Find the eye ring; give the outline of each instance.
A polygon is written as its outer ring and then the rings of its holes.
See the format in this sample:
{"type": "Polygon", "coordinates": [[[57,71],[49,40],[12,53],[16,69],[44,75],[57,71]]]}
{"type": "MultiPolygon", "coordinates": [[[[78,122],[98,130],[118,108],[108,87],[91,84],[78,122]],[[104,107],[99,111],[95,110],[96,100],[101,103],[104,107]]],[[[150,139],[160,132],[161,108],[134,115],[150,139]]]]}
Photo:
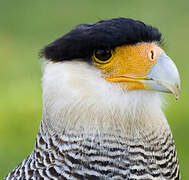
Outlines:
{"type": "Polygon", "coordinates": [[[96,51],[95,49],[93,56],[96,62],[103,64],[104,64],[110,61],[110,60],[112,56],[112,50],[110,49],[97,49],[96,51]]]}

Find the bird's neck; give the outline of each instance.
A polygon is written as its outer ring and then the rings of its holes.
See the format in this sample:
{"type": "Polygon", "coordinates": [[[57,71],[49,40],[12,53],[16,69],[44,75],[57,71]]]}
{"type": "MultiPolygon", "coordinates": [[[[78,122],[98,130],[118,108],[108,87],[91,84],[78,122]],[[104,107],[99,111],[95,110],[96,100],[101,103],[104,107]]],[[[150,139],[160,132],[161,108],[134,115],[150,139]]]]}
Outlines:
{"type": "Polygon", "coordinates": [[[139,90],[135,91],[123,92],[119,84],[107,82],[101,77],[102,75],[94,68],[85,63],[77,62],[72,63],[66,62],[68,63],[48,63],[45,68],[43,79],[43,122],[46,126],[46,130],[51,134],[57,134],[59,135],[72,133],[78,134],[102,134],[104,133],[122,135],[128,137],[133,137],[144,136],[149,133],[156,132],[157,134],[164,129],[168,129],[167,122],[161,109],[161,99],[158,92],[146,91],[139,90]]]}
{"type": "Polygon", "coordinates": [[[129,137],[135,137],[137,138],[153,132],[159,134],[162,129],[168,129],[167,122],[161,109],[161,98],[158,92],[141,90],[125,92],[121,89],[119,84],[108,82],[102,78],[102,75],[94,68],[85,63],[76,62],[74,63],[48,63],[45,68],[42,84],[43,90],[43,122],[46,126],[46,130],[51,134],[57,134],[59,135],[72,133],[77,135],[82,134],[114,134],[129,137]]]}
{"type": "Polygon", "coordinates": [[[123,99],[122,101],[120,98],[120,102],[105,103],[103,104],[101,100],[97,100],[96,103],[91,104],[87,104],[87,100],[75,100],[75,102],[64,104],[62,108],[58,107],[58,103],[55,107],[47,105],[44,105],[43,120],[42,120],[45,125],[45,131],[48,131],[52,135],[56,134],[59,136],[67,134],[75,134],[83,136],[83,135],[87,136],[93,134],[93,135],[104,136],[104,134],[109,134],[115,136],[120,136],[130,138],[134,138],[138,139],[148,136],[149,134],[153,134],[158,135],[163,133],[169,129],[167,121],[165,118],[158,101],[158,97],[152,97],[152,99],[148,99],[151,97],[145,97],[147,93],[141,98],[148,98],[143,101],[141,100],[134,102],[125,104],[123,99]]]}

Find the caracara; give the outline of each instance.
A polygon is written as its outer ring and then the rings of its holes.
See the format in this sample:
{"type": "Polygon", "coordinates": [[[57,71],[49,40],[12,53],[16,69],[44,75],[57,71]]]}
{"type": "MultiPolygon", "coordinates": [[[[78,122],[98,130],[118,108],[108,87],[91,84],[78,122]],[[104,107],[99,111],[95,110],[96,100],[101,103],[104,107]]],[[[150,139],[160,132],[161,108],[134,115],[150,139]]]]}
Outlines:
{"type": "Polygon", "coordinates": [[[43,96],[43,116],[33,152],[16,168],[4,179],[9,180],[121,180],[180,180],[178,161],[172,134],[165,116],[162,110],[162,92],[168,92],[172,93],[178,98],[180,87],[180,80],[178,71],[174,63],[166,54],[161,45],[161,34],[157,29],[142,22],[126,18],[117,18],[113,19],[101,21],[94,24],[83,24],[79,25],[69,32],[48,45],[40,52],[44,60],[44,72],[42,80],[43,96]]]}

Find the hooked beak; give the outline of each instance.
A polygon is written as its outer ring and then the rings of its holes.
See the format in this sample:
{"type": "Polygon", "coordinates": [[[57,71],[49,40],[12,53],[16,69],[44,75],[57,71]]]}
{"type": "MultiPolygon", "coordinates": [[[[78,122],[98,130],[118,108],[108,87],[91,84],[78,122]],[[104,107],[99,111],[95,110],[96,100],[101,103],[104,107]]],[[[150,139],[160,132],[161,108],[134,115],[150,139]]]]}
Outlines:
{"type": "Polygon", "coordinates": [[[147,89],[149,89],[164,92],[173,93],[176,99],[180,98],[179,97],[180,89],[180,79],[178,71],[175,64],[174,63],[165,53],[161,53],[158,58],[156,63],[151,69],[147,76],[147,79],[142,80],[142,82],[146,85],[147,89]]]}

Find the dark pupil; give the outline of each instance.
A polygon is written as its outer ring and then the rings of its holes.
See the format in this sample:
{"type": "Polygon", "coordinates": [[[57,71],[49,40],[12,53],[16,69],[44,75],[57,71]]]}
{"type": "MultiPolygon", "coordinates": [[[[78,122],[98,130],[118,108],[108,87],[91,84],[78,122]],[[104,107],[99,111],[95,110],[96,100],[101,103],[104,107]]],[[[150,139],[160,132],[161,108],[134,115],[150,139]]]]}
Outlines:
{"type": "Polygon", "coordinates": [[[105,61],[111,58],[111,50],[103,49],[98,49],[100,50],[96,50],[95,53],[95,57],[102,61],[105,61]]]}

